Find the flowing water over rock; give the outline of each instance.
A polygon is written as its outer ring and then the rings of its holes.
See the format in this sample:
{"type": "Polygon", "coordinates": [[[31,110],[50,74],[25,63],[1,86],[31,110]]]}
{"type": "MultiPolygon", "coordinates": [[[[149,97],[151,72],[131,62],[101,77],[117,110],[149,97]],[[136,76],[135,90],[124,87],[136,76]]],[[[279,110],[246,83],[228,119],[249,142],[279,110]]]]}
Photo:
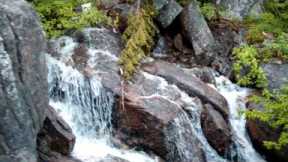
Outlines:
{"type": "Polygon", "coordinates": [[[229,120],[231,124],[233,132],[233,138],[235,146],[235,148],[233,148],[232,157],[232,161],[241,162],[265,162],[265,161],[254,149],[250,141],[245,127],[246,121],[244,117],[240,115],[241,111],[245,110],[245,99],[250,93],[252,91],[246,88],[242,88],[234,84],[229,80],[226,78],[222,76],[216,78],[217,86],[217,88],[221,94],[225,97],[228,102],[230,110],[230,113],[229,120]]]}
{"type": "MultiPolygon", "coordinates": [[[[156,162],[157,160],[150,157],[145,153],[132,150],[127,150],[116,148],[111,144],[112,132],[112,113],[115,102],[113,93],[104,88],[102,84],[106,84],[102,77],[98,73],[101,69],[94,71],[88,75],[84,75],[85,72],[68,65],[74,49],[77,45],[72,38],[66,37],[59,40],[63,42],[63,46],[61,46],[60,55],[56,59],[47,54],[47,62],[49,73],[48,77],[50,101],[50,105],[56,109],[72,128],[76,136],[76,144],[72,155],[84,162],[98,162],[110,156],[132,162],[156,162]]],[[[234,144],[231,155],[226,155],[233,160],[227,160],[217,154],[217,153],[209,144],[202,130],[200,117],[203,107],[196,102],[197,97],[191,97],[186,93],[173,84],[168,83],[164,78],[143,72],[140,73],[146,82],[157,82],[157,86],[152,88],[148,86],[151,90],[143,90],[142,98],[146,99],[159,97],[173,104],[182,109],[172,121],[170,125],[164,130],[166,144],[168,149],[167,160],[173,162],[177,161],[182,162],[224,162],[228,161],[241,162],[265,162],[253,148],[246,133],[245,124],[245,119],[239,116],[239,110],[245,110],[245,97],[249,94],[249,90],[244,88],[240,88],[224,77],[216,77],[217,84],[216,88],[227,100],[229,104],[229,119],[233,132],[233,137],[234,144]]],[[[107,50],[96,49],[92,47],[87,50],[89,57],[87,61],[88,66],[94,68],[101,65],[105,67],[110,65],[100,64],[106,61],[117,63],[118,58],[107,50]]]]}
{"type": "Polygon", "coordinates": [[[112,93],[106,91],[101,86],[100,78],[94,77],[87,78],[77,70],[47,55],[47,59],[49,72],[48,78],[50,101],[50,105],[56,109],[60,114],[71,126],[77,138],[73,154],[74,157],[79,159],[84,162],[97,162],[110,156],[116,157],[120,159],[127,160],[131,162],[139,161],[140,162],[152,162],[156,161],[143,153],[132,151],[118,149],[112,146],[109,140],[111,136],[111,113],[114,102],[112,93]]]}

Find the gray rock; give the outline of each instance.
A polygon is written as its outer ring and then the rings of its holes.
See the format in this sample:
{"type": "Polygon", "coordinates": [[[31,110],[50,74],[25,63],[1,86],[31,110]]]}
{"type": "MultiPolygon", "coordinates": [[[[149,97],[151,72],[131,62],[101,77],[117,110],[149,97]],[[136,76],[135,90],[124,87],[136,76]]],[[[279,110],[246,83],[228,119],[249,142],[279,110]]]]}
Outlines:
{"type": "Polygon", "coordinates": [[[114,55],[119,56],[121,52],[122,48],[122,43],[121,37],[119,33],[115,33],[111,30],[104,28],[87,28],[83,30],[84,37],[84,41],[89,48],[93,48],[105,51],[105,50],[108,51],[114,55]]]}
{"type": "Polygon", "coordinates": [[[221,156],[225,156],[225,153],[229,152],[230,146],[232,141],[231,137],[230,128],[229,124],[226,122],[219,112],[214,109],[212,105],[207,104],[206,106],[205,104],[205,108],[201,115],[201,121],[202,129],[209,143],[221,156]]]}
{"type": "MultiPolygon", "coordinates": [[[[259,6],[262,6],[263,0],[219,0],[218,3],[220,5],[225,8],[229,15],[228,16],[228,17],[237,18],[241,20],[246,16],[248,16],[251,12],[254,8],[255,9],[259,8],[259,6]],[[256,6],[258,7],[255,7],[256,6]]],[[[254,10],[260,12],[262,11],[260,10],[254,10]]]]}
{"type": "Polygon", "coordinates": [[[206,83],[210,83],[211,84],[216,85],[216,81],[214,75],[214,70],[208,67],[194,67],[196,68],[188,69],[184,69],[185,72],[191,75],[194,75],[201,80],[206,83]]]}
{"type": "Polygon", "coordinates": [[[156,46],[153,51],[152,54],[153,57],[156,58],[165,58],[169,57],[169,48],[167,42],[163,36],[160,36],[160,37],[157,42],[156,46]]]}
{"type": "Polygon", "coordinates": [[[11,162],[19,161],[24,162],[37,162],[36,140],[37,134],[41,127],[45,116],[45,110],[48,106],[47,72],[44,53],[46,44],[42,30],[36,14],[28,3],[22,0],[0,0],[0,88],[0,116],[1,120],[0,125],[0,161],[11,162]]]}
{"type": "Polygon", "coordinates": [[[262,65],[262,67],[268,80],[268,87],[270,91],[276,90],[281,88],[283,86],[287,84],[288,84],[288,64],[284,64],[268,63],[270,64],[266,64],[262,65]]]}
{"type": "Polygon", "coordinates": [[[164,5],[159,12],[159,14],[156,19],[157,19],[163,28],[167,28],[175,19],[181,12],[183,8],[174,0],[169,0],[168,4],[164,5]]]}
{"type": "Polygon", "coordinates": [[[157,11],[161,9],[170,2],[167,1],[169,0],[153,0],[153,2],[154,6],[157,11]]]}
{"type": "Polygon", "coordinates": [[[156,62],[144,65],[142,66],[143,70],[148,72],[152,74],[160,76],[166,79],[167,81],[176,85],[181,89],[191,96],[195,96],[200,98],[204,103],[209,103],[213,105],[224,117],[226,119],[229,113],[227,102],[225,98],[214,89],[211,87],[207,85],[198,78],[193,75],[190,75],[184,72],[184,70],[172,64],[166,62],[160,61],[156,61],[156,62]]]}
{"type": "Polygon", "coordinates": [[[44,161],[50,161],[53,159],[58,159],[54,157],[55,152],[59,153],[63,156],[68,156],[72,151],[74,147],[75,141],[75,137],[73,133],[71,128],[69,126],[62,118],[58,116],[55,110],[51,107],[49,107],[47,111],[47,116],[45,120],[44,119],[44,123],[43,127],[38,134],[38,136],[37,140],[38,146],[39,158],[44,161]]]}
{"type": "Polygon", "coordinates": [[[192,0],[190,4],[186,6],[182,13],[181,17],[181,21],[184,31],[183,35],[187,36],[187,38],[190,42],[193,47],[196,58],[199,64],[205,65],[209,65],[216,56],[218,51],[217,42],[214,38],[211,31],[208,26],[206,21],[204,17],[201,13],[199,6],[196,0],[192,0]]]}
{"type": "MultiPolygon", "coordinates": [[[[113,112],[113,123],[115,130],[114,135],[127,145],[134,148],[137,147],[142,149],[151,151],[168,162],[204,162],[205,160],[204,153],[200,143],[191,127],[191,121],[186,113],[182,108],[183,104],[179,101],[181,96],[178,90],[173,86],[164,86],[165,83],[159,77],[148,74],[141,73],[136,76],[132,84],[126,85],[125,90],[126,94],[124,98],[119,97],[117,106],[113,112]]],[[[196,104],[200,110],[202,105],[196,104]]]]}

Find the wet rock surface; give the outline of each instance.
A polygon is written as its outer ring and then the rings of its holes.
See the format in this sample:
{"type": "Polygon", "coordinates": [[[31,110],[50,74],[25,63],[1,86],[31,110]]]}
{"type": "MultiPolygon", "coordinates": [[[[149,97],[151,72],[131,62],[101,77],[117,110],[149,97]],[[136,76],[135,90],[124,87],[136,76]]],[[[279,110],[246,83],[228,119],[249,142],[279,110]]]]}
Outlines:
{"type": "Polygon", "coordinates": [[[20,0],[12,0],[8,1],[4,0],[0,0],[0,88],[0,116],[1,120],[0,125],[0,161],[7,162],[13,162],[17,161],[26,162],[37,162],[36,140],[37,134],[41,127],[45,116],[45,110],[48,106],[48,94],[46,78],[47,72],[44,55],[45,43],[44,35],[37,17],[35,13],[27,2],[20,0]]]}
{"type": "Polygon", "coordinates": [[[207,139],[210,144],[221,156],[225,156],[225,153],[227,153],[230,151],[229,148],[232,142],[230,128],[229,124],[226,122],[219,112],[216,111],[211,105],[207,104],[206,104],[204,110],[201,115],[201,123],[203,131],[207,139]]]}
{"type": "Polygon", "coordinates": [[[52,161],[50,160],[56,157],[52,157],[56,154],[59,153],[63,156],[69,156],[72,151],[75,143],[75,139],[76,139],[71,129],[67,123],[60,117],[59,117],[54,109],[55,108],[49,107],[47,111],[47,117],[45,118],[43,127],[38,134],[37,142],[38,146],[39,158],[43,161],[52,161]]]}
{"type": "MultiPolygon", "coordinates": [[[[177,161],[190,162],[200,162],[205,161],[205,155],[200,146],[201,144],[194,134],[195,133],[190,128],[189,118],[183,108],[186,106],[181,100],[181,95],[176,87],[169,85],[162,79],[154,76],[150,74],[141,72],[136,77],[132,84],[126,85],[125,90],[126,94],[124,98],[120,96],[118,99],[118,107],[115,107],[113,122],[115,129],[114,133],[116,137],[126,144],[131,147],[143,149],[147,151],[152,151],[166,161],[173,162],[177,161]],[[179,143],[175,142],[180,138],[186,142],[180,145],[186,148],[185,149],[189,155],[185,154],[183,150],[179,150],[179,143]],[[181,129],[186,130],[182,133],[178,134],[177,130],[181,129]],[[187,120],[182,119],[182,116],[185,116],[187,120]],[[189,156],[193,154],[195,156],[189,156]]],[[[191,103],[197,104],[198,100],[191,103]]],[[[201,106],[196,107],[201,109],[201,106]]]]}
{"type": "Polygon", "coordinates": [[[114,156],[109,155],[102,160],[98,161],[99,162],[129,162],[129,161],[122,159],[118,157],[114,157],[114,156]]]}
{"type": "Polygon", "coordinates": [[[192,75],[190,75],[186,73],[180,68],[173,64],[161,61],[157,61],[149,64],[147,64],[142,67],[144,71],[146,71],[152,74],[160,76],[166,79],[167,81],[176,85],[181,89],[191,96],[195,96],[200,98],[204,103],[206,102],[212,104],[224,117],[226,119],[228,115],[228,107],[227,102],[224,97],[211,87],[206,85],[206,84],[196,77],[192,75]]]}

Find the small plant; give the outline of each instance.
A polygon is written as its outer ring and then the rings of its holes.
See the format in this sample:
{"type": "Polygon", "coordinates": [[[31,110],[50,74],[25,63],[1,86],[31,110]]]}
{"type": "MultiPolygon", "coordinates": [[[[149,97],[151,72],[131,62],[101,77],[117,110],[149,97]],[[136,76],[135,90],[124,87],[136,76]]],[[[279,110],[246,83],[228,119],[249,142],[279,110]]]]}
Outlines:
{"type": "Polygon", "coordinates": [[[246,37],[248,43],[252,44],[261,43],[263,42],[265,38],[263,34],[266,33],[271,33],[277,36],[281,35],[284,32],[288,32],[288,1],[270,0],[269,1],[265,1],[264,5],[265,9],[265,12],[258,17],[249,17],[245,19],[245,23],[248,30],[246,37]]]}
{"type": "Polygon", "coordinates": [[[281,34],[275,39],[270,42],[266,43],[264,41],[265,49],[270,51],[271,55],[273,55],[275,57],[280,57],[286,59],[288,58],[288,35],[287,33],[283,33],[281,34]]]}
{"type": "Polygon", "coordinates": [[[81,0],[37,0],[32,1],[32,2],[41,19],[43,26],[44,30],[49,38],[53,37],[57,37],[63,34],[67,30],[74,29],[78,29],[82,28],[86,26],[94,26],[97,24],[101,23],[105,24],[109,24],[111,21],[105,14],[94,7],[85,12],[77,13],[74,10],[77,6],[83,3],[89,1],[81,0]]]}
{"type": "Polygon", "coordinates": [[[264,145],[269,149],[274,149],[279,150],[284,147],[288,145],[288,117],[287,119],[288,113],[288,86],[286,85],[281,89],[271,94],[268,90],[264,90],[262,96],[253,96],[250,100],[258,104],[262,104],[264,108],[264,110],[263,111],[259,111],[254,109],[250,111],[246,111],[245,114],[247,118],[252,119],[257,119],[265,123],[266,123],[273,128],[276,129],[276,128],[281,129],[281,133],[278,140],[276,141],[264,141],[264,145]]]}
{"type": "Polygon", "coordinates": [[[154,15],[154,13],[153,9],[145,7],[147,8],[143,9],[139,9],[135,15],[131,15],[128,20],[128,26],[123,35],[123,39],[125,40],[126,44],[126,45],[121,54],[120,61],[120,65],[122,66],[123,74],[124,79],[129,80],[133,75],[137,69],[137,67],[139,64],[142,58],[144,58],[150,51],[153,45],[154,41],[153,39],[156,31],[154,24],[152,19],[154,15]]]}
{"type": "Polygon", "coordinates": [[[264,73],[264,72],[260,66],[257,59],[258,55],[258,52],[256,48],[252,46],[244,45],[246,46],[238,47],[240,48],[235,48],[233,52],[235,61],[233,68],[235,75],[239,85],[246,86],[254,86],[258,88],[262,88],[267,86],[267,79],[264,73]]]}
{"type": "Polygon", "coordinates": [[[211,3],[204,3],[201,7],[201,11],[204,16],[209,20],[212,20],[210,19],[215,18],[217,13],[215,5],[211,3]]]}

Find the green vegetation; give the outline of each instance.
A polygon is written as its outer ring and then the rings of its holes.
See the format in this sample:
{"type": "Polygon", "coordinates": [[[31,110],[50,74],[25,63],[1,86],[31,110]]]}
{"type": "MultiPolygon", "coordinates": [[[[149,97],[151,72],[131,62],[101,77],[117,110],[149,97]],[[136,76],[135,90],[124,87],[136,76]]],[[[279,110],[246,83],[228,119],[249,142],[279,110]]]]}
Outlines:
{"type": "Polygon", "coordinates": [[[279,150],[285,146],[288,145],[288,95],[288,86],[285,86],[280,90],[276,92],[272,93],[268,92],[267,90],[263,91],[263,96],[259,97],[260,96],[254,96],[250,99],[254,102],[263,105],[264,109],[263,111],[254,110],[250,111],[247,111],[245,114],[248,118],[253,119],[257,119],[268,124],[273,128],[275,129],[280,128],[282,131],[278,140],[279,141],[265,141],[264,144],[268,149],[274,149],[279,150]]]}
{"type": "Polygon", "coordinates": [[[87,26],[94,26],[97,24],[111,24],[111,20],[102,12],[95,7],[91,7],[88,11],[86,11],[79,13],[75,12],[75,8],[79,5],[90,1],[78,0],[41,0],[35,1],[32,2],[41,19],[44,29],[46,33],[49,38],[58,36],[62,35],[65,31],[73,29],[80,29],[87,26]]]}
{"type": "Polygon", "coordinates": [[[265,141],[264,144],[268,149],[274,149],[278,150],[288,145],[288,85],[275,92],[269,92],[267,89],[267,80],[259,63],[268,62],[275,57],[287,61],[288,55],[288,1],[271,0],[265,3],[265,12],[258,17],[249,17],[245,19],[244,24],[248,30],[246,36],[245,35],[248,44],[234,49],[234,56],[235,62],[233,67],[238,84],[245,86],[249,86],[261,88],[263,93],[261,96],[255,96],[251,97],[251,101],[263,105],[264,109],[260,111],[254,109],[250,111],[245,112],[246,117],[250,119],[257,119],[267,124],[273,128],[281,129],[281,133],[277,141],[265,141]]]}
{"type": "Polygon", "coordinates": [[[236,79],[238,80],[238,84],[244,86],[254,86],[258,88],[262,88],[266,87],[267,83],[267,80],[265,75],[262,69],[259,64],[257,57],[258,57],[258,52],[256,48],[252,46],[244,45],[246,46],[238,47],[240,48],[235,48],[233,52],[235,60],[235,62],[233,66],[233,69],[235,73],[236,79]]]}
{"type": "Polygon", "coordinates": [[[156,29],[153,22],[153,17],[155,13],[152,7],[148,6],[144,9],[139,9],[135,15],[131,15],[128,20],[128,26],[123,35],[123,37],[126,43],[126,45],[124,49],[121,54],[120,61],[120,65],[122,66],[123,74],[124,79],[129,80],[133,75],[137,69],[137,67],[139,64],[142,58],[144,58],[146,54],[150,53],[151,47],[152,47],[154,43],[153,39],[156,32],[156,29]]]}
{"type": "Polygon", "coordinates": [[[247,31],[246,38],[249,44],[261,43],[263,42],[265,38],[264,34],[267,33],[273,34],[276,37],[280,35],[284,32],[288,33],[288,1],[281,2],[277,0],[270,0],[265,3],[265,12],[258,17],[250,17],[246,18],[245,23],[245,24],[248,28],[248,33],[247,31]]]}

